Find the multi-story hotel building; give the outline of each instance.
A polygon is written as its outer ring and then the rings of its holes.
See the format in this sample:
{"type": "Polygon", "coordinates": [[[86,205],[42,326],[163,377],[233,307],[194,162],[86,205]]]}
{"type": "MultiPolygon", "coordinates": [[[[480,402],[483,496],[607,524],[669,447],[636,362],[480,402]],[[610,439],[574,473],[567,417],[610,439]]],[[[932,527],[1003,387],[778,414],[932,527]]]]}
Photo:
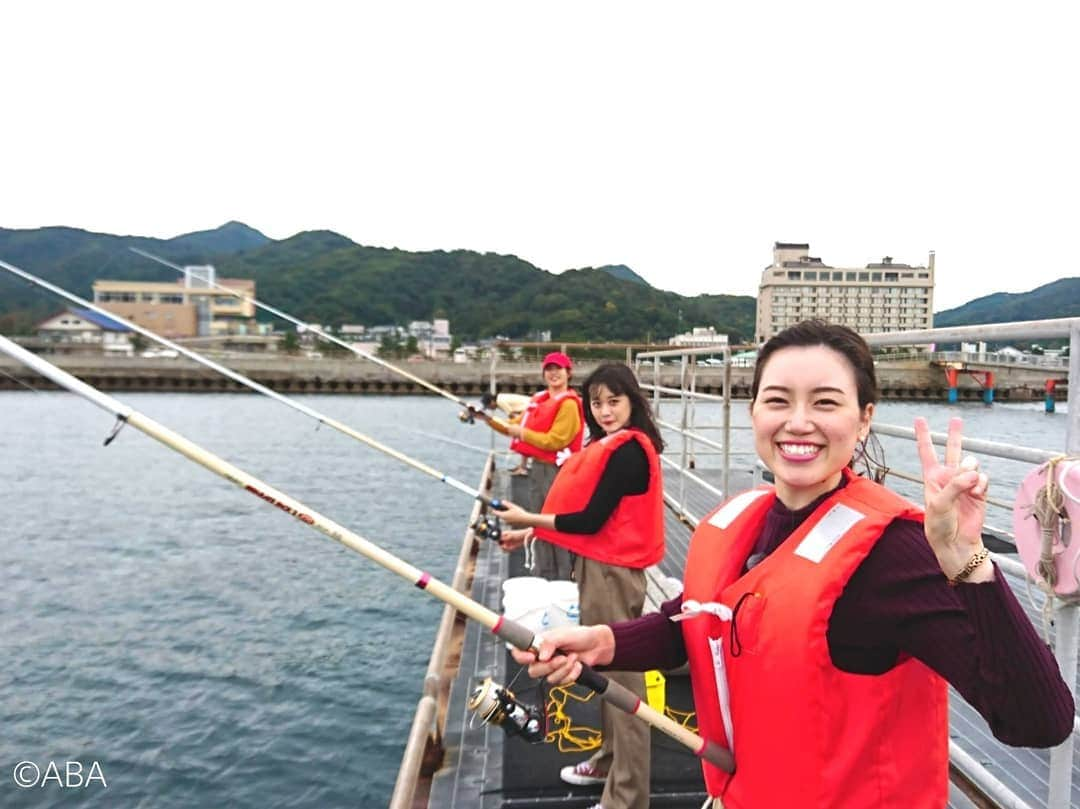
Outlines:
{"type": "MultiPolygon", "coordinates": [[[[214,287],[215,273],[212,266],[185,267],[184,277],[174,282],[157,282],[98,280],[93,283],[94,302],[103,308],[156,333],[169,338],[218,336],[256,333],[255,306],[214,287]]],[[[255,281],[248,279],[218,279],[216,283],[233,289],[251,299],[255,298],[255,281]]]]}
{"type": "Polygon", "coordinates": [[[934,252],[930,252],[927,266],[915,266],[894,262],[890,256],[860,268],[834,268],[809,255],[809,244],[776,242],[773,251],[773,263],[763,271],[757,303],[756,339],[760,344],[785,328],[806,319],[817,318],[845,325],[861,333],[871,333],[933,328],[934,252]]]}

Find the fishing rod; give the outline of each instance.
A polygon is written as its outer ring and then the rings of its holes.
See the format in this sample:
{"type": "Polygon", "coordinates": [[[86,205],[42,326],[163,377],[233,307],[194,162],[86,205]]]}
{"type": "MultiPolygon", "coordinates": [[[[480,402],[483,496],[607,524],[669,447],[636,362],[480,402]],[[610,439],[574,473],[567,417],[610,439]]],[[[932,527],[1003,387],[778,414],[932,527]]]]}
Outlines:
{"type": "MultiPolygon", "coordinates": [[[[257,392],[269,397],[385,454],[443,482],[496,510],[501,509],[502,501],[497,498],[488,498],[479,491],[449,475],[443,473],[424,463],[399,452],[331,417],[278,393],[255,381],[206,357],[102,308],[39,277],[0,260],[0,268],[83,307],[107,317],[138,333],[143,335],[257,392]]],[[[501,528],[497,516],[490,514],[483,514],[476,532],[487,538],[497,542],[501,535],[501,528]]]]}
{"type": "MultiPolygon", "coordinates": [[[[307,331],[328,342],[333,343],[408,379],[421,386],[466,408],[471,412],[475,412],[475,406],[445,390],[417,376],[351,344],[325,332],[317,326],[302,321],[278,309],[246,295],[236,289],[199,277],[207,285],[225,292],[294,324],[302,331],[307,331]]],[[[135,247],[128,247],[132,252],[171,268],[181,273],[187,273],[186,268],[135,247]]]]}
{"type": "MultiPolygon", "coordinates": [[[[79,395],[116,417],[117,423],[105,444],[110,442],[126,423],[162,444],[348,548],[361,554],[487,628],[499,638],[522,650],[539,652],[539,640],[530,629],[491,610],[441,581],[257,478],[110,396],[80,380],[0,335],[0,350],[63,388],[79,395]]],[[[728,772],[734,772],[734,760],[731,752],[712,741],[704,739],[653,708],[625,687],[605,677],[585,664],[577,681],[614,706],[647,722],[693,751],[698,756],[728,772]]],[[[526,731],[523,735],[534,740],[537,733],[526,731]]],[[[490,712],[493,716],[501,712],[498,707],[490,712]]]]}

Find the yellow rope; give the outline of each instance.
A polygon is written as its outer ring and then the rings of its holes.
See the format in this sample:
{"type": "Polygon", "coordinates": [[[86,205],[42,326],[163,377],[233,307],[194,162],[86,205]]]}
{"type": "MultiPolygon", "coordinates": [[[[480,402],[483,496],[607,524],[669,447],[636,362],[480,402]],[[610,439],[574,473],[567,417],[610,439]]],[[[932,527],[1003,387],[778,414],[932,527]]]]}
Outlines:
{"type": "Polygon", "coordinates": [[[696,715],[695,711],[681,711],[674,709],[669,706],[665,706],[664,713],[669,718],[695,733],[699,730],[694,720],[696,715]]]}
{"type": "MultiPolygon", "coordinates": [[[[583,704],[591,701],[595,695],[592,691],[582,694],[566,686],[551,688],[545,708],[549,729],[544,742],[557,744],[559,752],[585,752],[597,749],[602,745],[602,731],[596,728],[575,724],[566,709],[569,699],[583,704]]],[[[695,733],[698,729],[695,720],[696,715],[694,711],[680,711],[665,705],[664,714],[669,718],[695,733]]]]}
{"type": "Polygon", "coordinates": [[[556,743],[560,752],[585,752],[599,748],[602,742],[602,733],[600,729],[584,726],[574,725],[571,717],[566,711],[567,701],[571,699],[582,703],[589,702],[595,695],[591,691],[583,695],[576,693],[568,687],[555,687],[549,693],[546,708],[549,729],[544,743],[556,743]]]}
{"type": "Polygon", "coordinates": [[[1060,522],[1069,518],[1065,509],[1065,497],[1057,482],[1057,467],[1062,462],[1070,459],[1062,454],[1048,461],[1045,466],[1045,483],[1036,493],[1032,507],[1032,514],[1040,526],[1041,538],[1040,556],[1036,568],[1038,575],[1043,579],[1047,593],[1053,596],[1057,578],[1057,573],[1054,558],[1053,545],[1060,532],[1060,522]]]}

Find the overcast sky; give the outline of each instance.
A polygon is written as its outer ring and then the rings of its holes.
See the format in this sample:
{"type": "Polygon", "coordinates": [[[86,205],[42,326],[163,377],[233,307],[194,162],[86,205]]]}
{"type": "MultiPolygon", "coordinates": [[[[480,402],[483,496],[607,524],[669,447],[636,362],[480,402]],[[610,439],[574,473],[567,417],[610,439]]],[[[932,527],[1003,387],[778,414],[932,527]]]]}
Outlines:
{"type": "Polygon", "coordinates": [[[278,239],[309,229],[333,229],[362,244],[418,250],[461,248],[515,254],[549,271],[622,262],[664,290],[755,295],[774,241],[809,241],[812,254],[835,266],[859,266],[887,255],[917,265],[936,250],[938,312],[994,291],[1024,291],[1061,277],[1080,275],[1075,248],[1080,182],[1080,59],[1077,3],[568,2],[209,3],[6,3],[1,11],[4,123],[0,227],[71,226],[112,233],[168,237],[238,219],[278,239]]]}

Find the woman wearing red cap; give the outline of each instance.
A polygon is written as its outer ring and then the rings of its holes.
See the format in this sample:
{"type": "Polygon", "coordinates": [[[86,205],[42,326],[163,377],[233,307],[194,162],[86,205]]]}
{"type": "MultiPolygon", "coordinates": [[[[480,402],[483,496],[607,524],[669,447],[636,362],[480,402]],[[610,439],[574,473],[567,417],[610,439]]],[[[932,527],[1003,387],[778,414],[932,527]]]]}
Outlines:
{"type": "MultiPolygon", "coordinates": [[[[542,364],[543,377],[547,387],[533,396],[520,422],[507,424],[490,419],[486,420],[491,428],[512,438],[510,449],[533,460],[529,475],[527,507],[538,510],[544,502],[562,459],[582,448],[584,415],[580,395],[569,386],[572,367],[571,359],[563,352],[551,352],[544,357],[542,364]]],[[[570,579],[572,564],[570,551],[539,540],[533,547],[535,574],[548,579],[570,579]]]]}

